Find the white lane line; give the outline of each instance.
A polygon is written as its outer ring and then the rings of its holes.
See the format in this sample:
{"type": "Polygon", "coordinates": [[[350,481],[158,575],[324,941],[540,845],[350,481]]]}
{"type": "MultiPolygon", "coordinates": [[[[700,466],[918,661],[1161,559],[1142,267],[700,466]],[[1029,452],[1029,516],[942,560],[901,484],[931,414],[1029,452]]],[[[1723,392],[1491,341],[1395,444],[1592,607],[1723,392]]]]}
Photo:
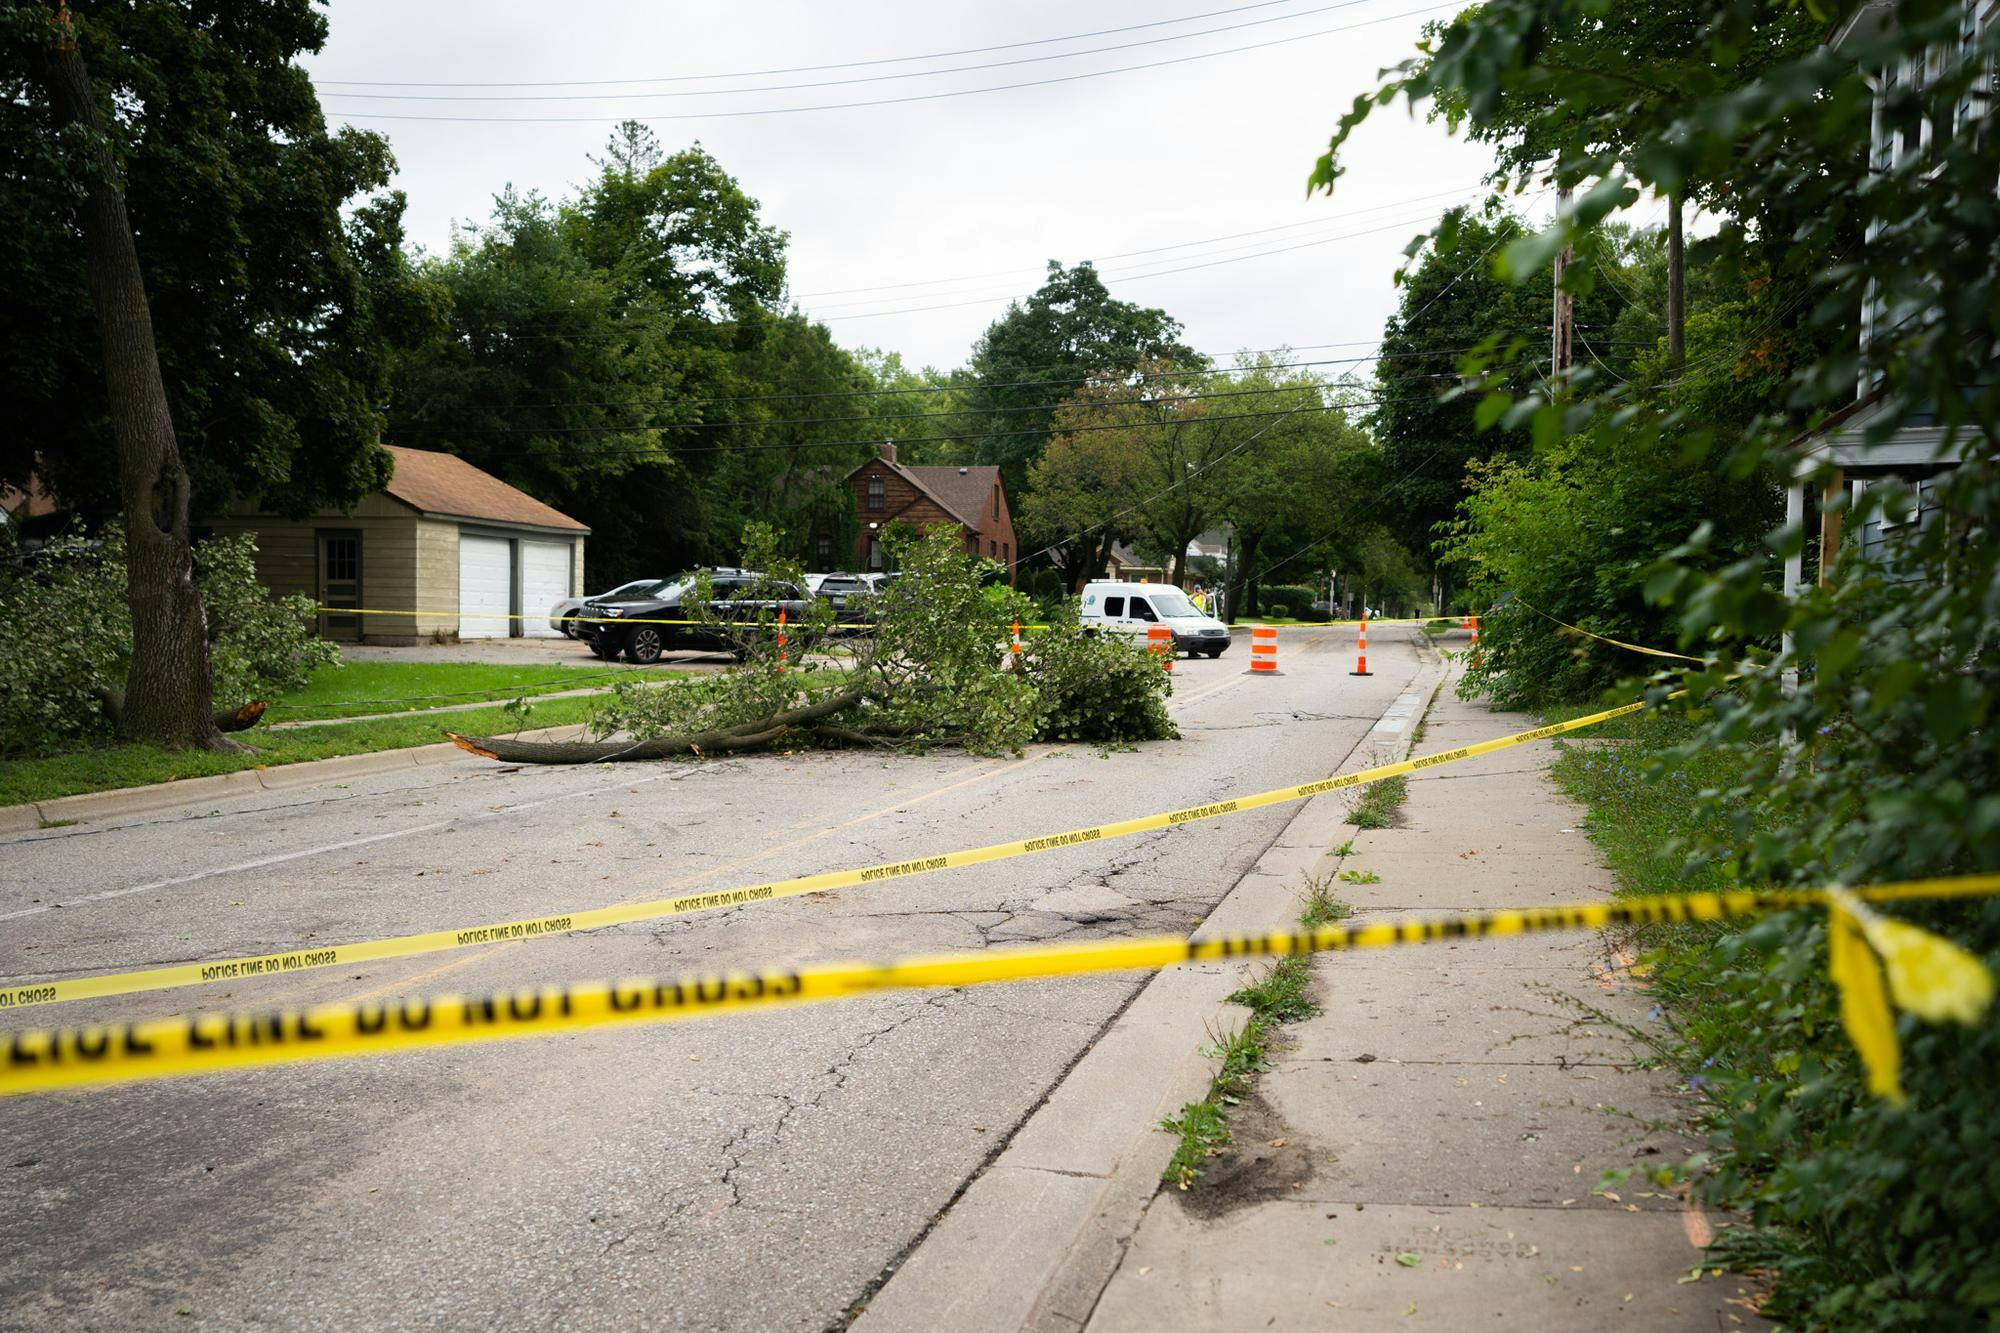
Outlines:
{"type": "Polygon", "coordinates": [[[63,901],[0,913],[0,921],[12,920],[60,909],[196,882],[209,878],[248,871],[350,849],[493,820],[564,801],[598,795],[664,780],[674,773],[663,773],[629,779],[580,791],[560,794],[449,820],[437,821],[404,829],[358,837],[126,887],[77,896],[63,901]]]}

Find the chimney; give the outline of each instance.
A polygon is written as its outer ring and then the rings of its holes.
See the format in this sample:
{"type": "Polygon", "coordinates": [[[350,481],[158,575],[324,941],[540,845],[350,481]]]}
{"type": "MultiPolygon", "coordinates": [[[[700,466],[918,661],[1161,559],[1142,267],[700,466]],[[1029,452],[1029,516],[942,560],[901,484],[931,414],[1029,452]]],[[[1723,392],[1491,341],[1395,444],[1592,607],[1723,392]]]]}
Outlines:
{"type": "Polygon", "coordinates": [[[884,461],[894,465],[897,461],[897,449],[893,441],[886,440],[880,445],[879,456],[884,461]]]}

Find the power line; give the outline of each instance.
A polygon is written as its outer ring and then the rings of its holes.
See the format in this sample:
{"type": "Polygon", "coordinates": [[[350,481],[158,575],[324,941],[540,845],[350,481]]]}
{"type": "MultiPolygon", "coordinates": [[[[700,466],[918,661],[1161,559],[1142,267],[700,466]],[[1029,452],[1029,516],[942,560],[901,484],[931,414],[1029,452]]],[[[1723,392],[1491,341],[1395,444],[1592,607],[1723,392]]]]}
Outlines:
{"type": "Polygon", "coordinates": [[[418,121],[515,124],[530,123],[621,123],[632,119],[644,123],[729,118],[760,117],[920,103],[1071,83],[1131,72],[1174,66],[1290,44],[1459,7],[1455,0],[1346,25],[1213,51],[1062,76],[891,98],[793,106],[663,114],[611,116],[491,116],[400,113],[339,113],[347,121],[418,121]]]}
{"type": "MultiPolygon", "coordinates": [[[[1243,255],[1215,259],[1145,272],[1115,273],[1105,275],[1109,280],[1127,283],[1200,270],[1314,248],[1338,242],[1402,229],[1435,218],[1412,218],[1384,224],[1376,227],[1325,237],[1243,255]]],[[[948,303],[890,310],[814,316],[824,322],[874,318],[991,304],[1001,300],[1020,300],[1016,292],[948,303]]]]}
{"type": "MultiPolygon", "coordinates": [[[[1057,379],[1042,378],[998,383],[928,383],[919,386],[689,398],[569,400],[460,403],[457,407],[507,410],[536,408],[682,406],[837,399],[865,399],[963,391],[985,393],[1022,388],[1052,388],[1080,386],[1091,382],[1092,376],[1057,379]]],[[[1191,380],[1250,374],[1263,370],[1302,369],[1334,365],[1363,365],[1387,359],[1454,356],[1479,349],[1477,344],[1454,347],[1403,350],[1386,357],[1375,355],[1284,361],[1200,370],[1178,368],[1152,375],[1119,367],[1109,371],[1137,383],[1164,376],[1191,380]]],[[[1047,366],[1017,368],[1013,373],[1031,373],[1036,370],[1074,370],[1075,362],[1047,366]]],[[[1652,340],[1599,340],[1605,345],[1653,346],[1652,340]]],[[[871,413],[869,421],[927,414],[920,413],[871,413]]],[[[989,413],[1022,410],[1014,407],[977,407],[962,410],[989,413]]],[[[1296,350],[1379,344],[1363,342],[1313,345],[1296,350]]],[[[1253,356],[1288,349],[1270,348],[1240,353],[1253,356]]],[[[774,425],[774,420],[731,422],[746,425],[774,425]]],[[[828,418],[802,418],[797,424],[824,423],[828,418]]],[[[928,415],[956,415],[953,410],[928,415]]]]}
{"type": "MultiPolygon", "coordinates": [[[[1235,240],[1344,222],[1351,218],[1453,196],[1484,191],[1482,186],[1461,186],[1378,205],[1356,209],[1333,215],[1202,239],[1080,258],[1077,262],[1095,265],[1103,262],[1175,250],[1188,249],[1235,240]]],[[[944,286],[959,283],[1014,276],[1025,272],[1026,266],[1018,268],[907,282],[791,294],[795,300],[883,291],[904,290],[915,287],[944,286]]]]}
{"type": "MultiPolygon", "coordinates": [[[[1054,411],[1065,405],[1061,402],[997,407],[989,409],[971,408],[887,413],[841,417],[802,417],[771,419],[727,419],[711,421],[634,423],[626,426],[610,425],[544,429],[540,427],[413,427],[415,432],[466,434],[547,434],[601,432],[609,433],[624,430],[689,430],[800,425],[831,425],[853,423],[879,423],[893,420],[1029,412],[1054,411]]],[[[1170,393],[1155,397],[1132,397],[1101,400],[1092,406],[1140,405],[1158,402],[1192,402],[1297,392],[1308,386],[1293,384],[1268,388],[1186,393],[1170,393]]],[[[1457,379],[1453,374],[1438,374],[1426,378],[1457,379]]]]}
{"type": "Polygon", "coordinates": [[[878,58],[827,64],[720,73],[596,80],[509,81],[463,82],[366,80],[315,80],[325,86],[411,87],[564,87],[695,81],[756,77],[913,62],[1016,49],[1112,35],[1252,11],[1291,3],[1295,0],[1262,0],[1258,3],[1178,17],[1066,35],[918,55],[878,58]]]}
{"type": "MultiPolygon", "coordinates": [[[[1112,272],[1102,275],[1114,283],[1139,281],[1259,259],[1381,233],[1436,220],[1435,216],[1409,219],[1241,255],[1202,260],[1198,262],[1140,272],[1112,272]]],[[[799,311],[818,322],[828,323],[970,307],[1024,299],[1018,291],[957,301],[916,307],[820,316],[799,311]]],[[[516,339],[543,337],[570,341],[580,337],[621,337],[633,330],[677,323],[676,318],[665,314],[621,320],[609,328],[572,329],[544,334],[506,330],[504,335],[516,339]]],[[[873,304],[869,301],[838,302],[835,306],[873,304]]]]}
{"type": "MultiPolygon", "coordinates": [[[[797,452],[814,449],[875,448],[885,441],[880,435],[863,438],[829,441],[788,441],[665,448],[652,445],[598,447],[588,450],[581,457],[648,456],[677,457],[690,454],[718,454],[772,452],[797,452]]],[[[947,435],[904,437],[890,442],[903,447],[1047,435],[1093,433],[1106,430],[1145,429],[1187,425],[1189,421],[1148,421],[1054,429],[1027,429],[967,432],[947,435]]],[[[1426,393],[1350,398],[1319,407],[1278,412],[1231,413],[1197,418],[1197,423],[1214,424],[1257,420],[1309,411],[1341,412],[1430,398],[1426,393]]],[[[480,451],[477,456],[482,459],[522,456],[547,451],[518,447],[480,451]]],[[[628,434],[632,428],[584,427],[557,433],[580,434],[628,434]]],[[[1320,386],[1338,392],[1342,386],[1320,386]]],[[[1303,393],[1312,386],[1296,386],[1303,393]]],[[[577,461],[573,454],[567,461],[577,461]]]]}
{"type": "Polygon", "coordinates": [[[1374,2],[1370,0],[1342,0],[1311,9],[1188,32],[1077,50],[933,69],[737,88],[700,89],[654,92],[580,93],[370,93],[328,92],[326,96],[350,100],[391,101],[510,102],[654,100],[744,95],[890,82],[1042,63],[1141,48],[1285,22],[1374,2]]]}

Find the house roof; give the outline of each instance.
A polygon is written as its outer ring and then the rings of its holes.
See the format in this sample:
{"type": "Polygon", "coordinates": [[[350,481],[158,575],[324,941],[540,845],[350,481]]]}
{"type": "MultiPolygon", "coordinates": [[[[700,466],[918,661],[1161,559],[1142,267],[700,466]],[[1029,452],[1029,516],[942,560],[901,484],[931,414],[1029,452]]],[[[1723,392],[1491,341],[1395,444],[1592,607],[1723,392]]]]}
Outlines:
{"type": "Polygon", "coordinates": [[[993,488],[1000,483],[1000,470],[996,465],[962,467],[948,466],[905,467],[901,469],[974,532],[980,531],[986,518],[993,488]],[[976,522],[967,515],[982,516],[976,522]]]}
{"type": "Polygon", "coordinates": [[[858,465],[847,474],[849,478],[871,466],[880,465],[899,475],[973,533],[982,532],[981,524],[967,514],[984,514],[985,497],[999,480],[999,469],[995,466],[911,466],[901,464],[891,457],[879,456],[858,465]]]}
{"type": "Polygon", "coordinates": [[[423,512],[497,523],[589,533],[587,526],[452,454],[383,444],[395,462],[392,478],[384,489],[387,494],[423,512]]]}

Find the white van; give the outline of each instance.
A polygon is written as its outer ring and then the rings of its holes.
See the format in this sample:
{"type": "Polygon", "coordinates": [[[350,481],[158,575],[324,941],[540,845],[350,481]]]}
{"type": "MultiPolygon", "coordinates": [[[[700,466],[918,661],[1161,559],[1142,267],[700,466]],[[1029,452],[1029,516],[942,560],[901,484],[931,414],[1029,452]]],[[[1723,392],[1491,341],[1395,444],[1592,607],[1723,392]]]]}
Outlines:
{"type": "Polygon", "coordinates": [[[1195,607],[1183,591],[1174,585],[1102,580],[1086,584],[1081,595],[1080,617],[1085,634],[1117,632],[1143,639],[1152,625],[1163,624],[1173,632],[1176,651],[1219,658],[1232,642],[1228,626],[1195,607]]]}

